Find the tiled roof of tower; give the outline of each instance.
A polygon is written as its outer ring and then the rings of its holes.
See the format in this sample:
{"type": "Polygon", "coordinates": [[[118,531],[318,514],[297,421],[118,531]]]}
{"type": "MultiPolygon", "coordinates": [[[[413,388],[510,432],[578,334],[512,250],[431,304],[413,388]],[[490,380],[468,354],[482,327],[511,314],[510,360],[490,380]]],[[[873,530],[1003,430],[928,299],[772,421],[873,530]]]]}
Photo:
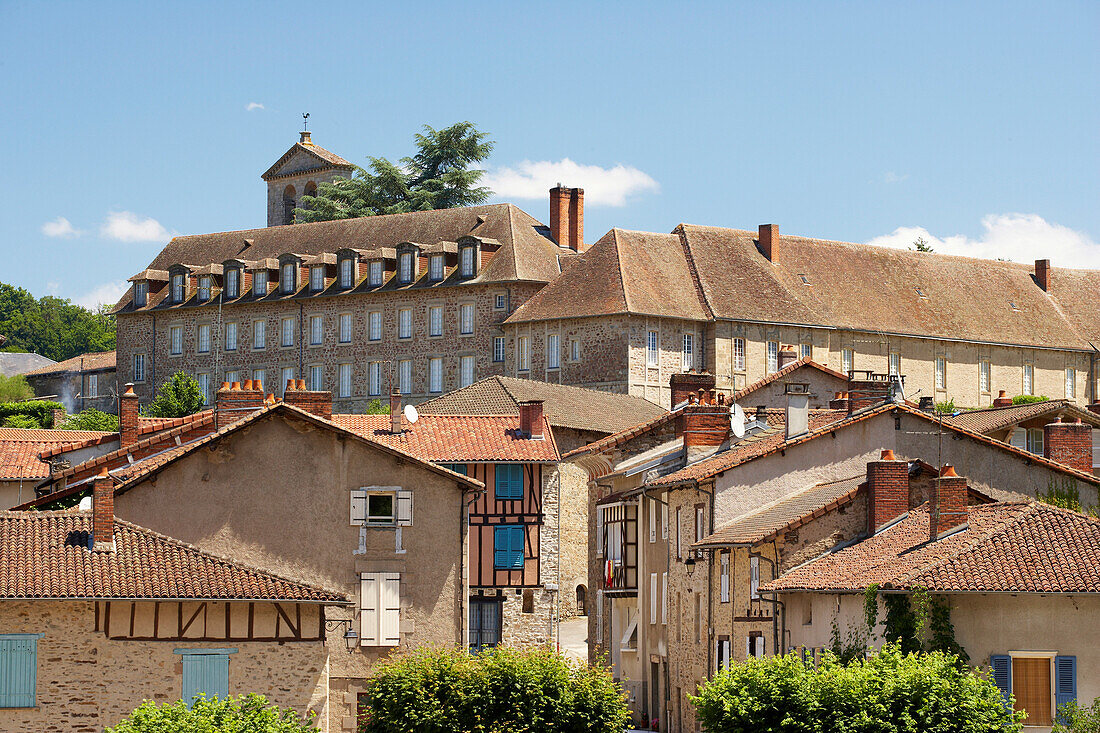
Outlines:
{"type": "Polygon", "coordinates": [[[438,462],[472,462],[491,461],[514,462],[557,462],[559,456],[550,425],[544,415],[544,439],[533,439],[520,436],[518,416],[512,415],[423,415],[413,425],[405,424],[402,434],[391,433],[391,416],[383,415],[333,414],[332,422],[366,439],[401,450],[425,461],[438,462]]]}
{"type": "MultiPolygon", "coordinates": [[[[300,151],[316,158],[323,163],[328,165],[318,167],[326,167],[345,168],[350,171],[354,168],[353,164],[334,153],[315,144],[311,142],[297,142],[293,146],[260,177],[265,180],[281,177],[278,172],[282,165],[300,151]]],[[[296,175],[306,172],[311,169],[304,169],[290,172],[284,175],[296,175]]]]}
{"type": "Polygon", "coordinates": [[[25,373],[24,376],[40,376],[70,372],[82,372],[115,369],[116,365],[116,351],[96,352],[83,354],[60,362],[43,366],[25,373]]]}
{"type": "Polygon", "coordinates": [[[797,567],[761,587],[762,591],[791,591],[858,592],[875,583],[884,589],[908,589],[920,587],[932,592],[989,592],[1100,593],[1100,520],[1037,502],[1000,502],[968,506],[968,522],[965,528],[929,542],[929,508],[928,503],[910,511],[904,518],[862,541],[797,567]]]}
{"type": "Polygon", "coordinates": [[[739,401],[771,383],[781,380],[793,374],[803,367],[813,368],[847,384],[848,378],[842,373],[820,364],[807,357],[793,362],[764,378],[737,391],[734,396],[735,401],[739,401]]]}
{"type": "Polygon", "coordinates": [[[528,400],[543,400],[544,413],[552,426],[599,432],[612,433],[665,414],[666,410],[643,398],[570,386],[502,376],[494,376],[416,406],[422,415],[437,414],[477,415],[482,414],[518,414],[518,402],[528,400]]]}
{"type": "Polygon", "coordinates": [[[112,433],[89,431],[0,428],[0,479],[8,480],[31,479],[42,479],[49,475],[49,465],[40,459],[40,453],[55,447],[83,441],[98,441],[118,434],[112,433]]]}
{"type": "Polygon", "coordinates": [[[1061,413],[1067,413],[1100,427],[1100,416],[1078,407],[1067,400],[1063,399],[1001,407],[995,407],[977,410],[966,411],[944,419],[952,425],[982,433],[987,433],[1005,428],[1018,423],[1034,419],[1048,414],[1052,416],[1061,413]]]}
{"type": "Polygon", "coordinates": [[[90,511],[0,512],[0,599],[163,599],[296,601],[343,605],[348,599],[342,594],[294,581],[217,556],[123,520],[115,519],[115,551],[93,551],[88,547],[94,521],[90,511]]]}
{"type": "Polygon", "coordinates": [[[635,232],[607,235],[561,277],[528,301],[509,318],[511,322],[560,318],[563,312],[574,316],[631,313],[820,326],[991,343],[1087,350],[1100,341],[1100,316],[1087,294],[1100,289],[1100,271],[1051,269],[1051,293],[1044,292],[1034,281],[1031,265],[953,256],[791,236],[778,236],[772,263],[756,247],[757,232],[681,224],[671,236],[635,232]],[[657,297],[623,298],[623,292],[640,292],[657,297]],[[628,240],[640,243],[632,248],[616,242],[628,240]]]}

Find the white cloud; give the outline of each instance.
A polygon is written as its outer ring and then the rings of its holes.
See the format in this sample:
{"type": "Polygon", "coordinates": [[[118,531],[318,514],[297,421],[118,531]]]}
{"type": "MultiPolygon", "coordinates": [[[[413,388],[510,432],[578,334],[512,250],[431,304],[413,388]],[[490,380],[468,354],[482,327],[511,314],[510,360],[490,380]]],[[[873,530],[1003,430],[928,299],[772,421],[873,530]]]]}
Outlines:
{"type": "Polygon", "coordinates": [[[899,227],[894,232],[871,239],[867,244],[905,249],[910,248],[918,237],[923,237],[936,252],[941,253],[989,259],[1006,259],[1023,263],[1031,263],[1037,259],[1050,259],[1053,266],[1071,268],[1100,268],[1100,245],[1085,234],[1061,225],[1048,222],[1036,214],[1009,213],[987,215],[982,220],[983,233],[977,238],[972,239],[964,235],[935,236],[923,227],[899,227]]]}
{"type": "Polygon", "coordinates": [[[100,285],[85,293],[71,299],[74,303],[93,310],[102,305],[114,305],[126,290],[128,285],[124,282],[109,282],[100,285]]]}
{"type": "Polygon", "coordinates": [[[76,229],[67,218],[59,216],[55,219],[47,222],[42,225],[41,230],[44,235],[55,238],[73,238],[83,233],[76,229]]]}
{"type": "Polygon", "coordinates": [[[143,217],[128,211],[110,212],[106,220],[101,227],[100,232],[103,237],[125,242],[158,242],[165,243],[175,235],[153,218],[143,217]]]}
{"type": "Polygon", "coordinates": [[[885,173],[883,178],[886,183],[899,183],[905,181],[910,176],[907,174],[898,174],[893,171],[889,171],[885,173]]]}
{"type": "Polygon", "coordinates": [[[609,168],[580,164],[565,158],[560,161],[524,161],[513,167],[506,167],[488,171],[483,181],[499,197],[507,199],[543,199],[547,197],[548,191],[558,183],[573,187],[579,187],[585,189],[585,204],[591,206],[624,206],[628,197],[638,193],[659,191],[659,184],[647,174],[636,168],[619,164],[609,168]]]}
{"type": "Polygon", "coordinates": [[[246,105],[246,111],[252,111],[265,109],[264,105],[260,103],[256,102],[251,102],[246,105]]]}

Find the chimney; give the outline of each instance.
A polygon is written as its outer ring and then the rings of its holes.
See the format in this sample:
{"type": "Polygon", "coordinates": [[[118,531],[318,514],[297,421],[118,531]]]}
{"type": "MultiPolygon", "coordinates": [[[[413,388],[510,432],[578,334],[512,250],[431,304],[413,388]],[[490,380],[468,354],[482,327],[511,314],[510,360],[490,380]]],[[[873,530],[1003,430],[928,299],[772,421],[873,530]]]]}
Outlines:
{"type": "Polygon", "coordinates": [[[908,512],[909,506],[909,486],[908,461],[896,460],[892,450],[886,449],[881,452],[881,460],[867,463],[868,517],[868,534],[873,534],[887,524],[908,512]]]}
{"type": "Polygon", "coordinates": [[[217,393],[215,405],[216,425],[219,430],[241,419],[263,407],[265,397],[262,387],[262,383],[251,380],[245,380],[243,388],[240,382],[229,383],[224,381],[217,393]]]}
{"type": "Polygon", "coordinates": [[[134,390],[134,385],[127,382],[125,391],[119,399],[120,447],[125,448],[137,442],[139,430],[139,399],[134,390]]]}
{"type": "Polygon", "coordinates": [[[848,385],[849,402],[848,409],[849,414],[864,408],[879,405],[891,400],[891,390],[888,375],[869,372],[860,372],[865,378],[857,379],[850,375],[848,385]]]}
{"type": "Polygon", "coordinates": [[[690,463],[714,452],[730,438],[730,412],[727,406],[718,404],[713,393],[703,394],[698,404],[691,404],[682,408],[682,431],[687,460],[690,463]]]}
{"type": "Polygon", "coordinates": [[[543,400],[528,400],[519,402],[520,422],[520,430],[523,436],[533,439],[544,439],[543,400]]]}
{"type": "Polygon", "coordinates": [[[809,401],[811,396],[809,392],[809,384],[790,383],[785,385],[785,393],[787,398],[786,415],[786,439],[791,439],[809,433],[809,401]]]}
{"type": "Polygon", "coordinates": [[[836,392],[834,399],[830,400],[828,406],[832,410],[841,410],[847,412],[849,407],[849,396],[847,392],[836,392]]]}
{"type": "Polygon", "coordinates": [[[1035,278],[1037,283],[1044,291],[1049,292],[1050,278],[1050,259],[1035,260],[1035,278]]]}
{"type": "Polygon", "coordinates": [[[300,143],[302,144],[311,145],[311,133],[308,131],[302,131],[300,134],[300,143]]]}
{"type": "Polygon", "coordinates": [[[706,391],[714,390],[716,382],[714,375],[706,372],[687,372],[685,373],[675,373],[671,375],[670,380],[671,400],[670,409],[674,409],[679,404],[688,400],[691,395],[696,394],[701,390],[706,391]]]}
{"type": "Polygon", "coordinates": [[[1059,417],[1054,422],[1044,426],[1043,455],[1047,458],[1086,473],[1092,473],[1092,426],[1083,422],[1078,418],[1073,423],[1065,422],[1059,417]]]}
{"type": "Polygon", "coordinates": [[[998,396],[994,399],[992,403],[994,407],[1000,407],[1011,406],[1013,402],[1012,398],[1006,396],[1005,390],[1000,390],[998,396]]]}
{"type": "Polygon", "coordinates": [[[56,408],[52,410],[52,427],[57,427],[66,420],[66,413],[64,408],[56,408]]]}
{"type": "Polygon", "coordinates": [[[968,520],[967,507],[967,481],[965,477],[960,477],[950,464],[945,464],[941,469],[939,478],[933,480],[932,493],[929,505],[930,515],[929,541],[935,541],[947,533],[966,525],[968,520]]]}
{"type": "Polygon", "coordinates": [[[330,421],[333,413],[331,392],[322,390],[316,391],[305,389],[305,379],[294,382],[293,388],[289,379],[284,393],[283,402],[330,421]]]}
{"type": "Polygon", "coordinates": [[[758,240],[761,253],[771,262],[775,262],[775,258],[778,254],[776,247],[778,244],[778,226],[774,224],[761,224],[758,228],[758,240]]]}
{"type": "Polygon", "coordinates": [[[931,396],[921,396],[919,399],[919,404],[918,406],[921,411],[928,413],[934,412],[935,407],[934,398],[931,396]]]}
{"type": "Polygon", "coordinates": [[[96,551],[114,551],[114,510],[113,501],[114,483],[109,474],[105,466],[93,480],[93,506],[92,510],[93,520],[92,541],[91,550],[96,551]]]}
{"type": "Polygon", "coordinates": [[[402,419],[402,397],[399,392],[393,391],[390,396],[389,407],[390,405],[391,427],[391,434],[399,434],[403,432],[402,419]]]}
{"type": "Polygon", "coordinates": [[[798,353],[796,349],[793,345],[783,345],[778,353],[778,364],[780,370],[798,360],[798,353]]]}
{"type": "Polygon", "coordinates": [[[755,419],[758,424],[762,426],[768,426],[768,416],[767,407],[764,405],[760,405],[755,408],[755,419]]]}
{"type": "Polygon", "coordinates": [[[584,189],[563,187],[559,182],[556,187],[550,190],[550,225],[552,238],[561,246],[582,252],[586,249],[583,238],[584,189]]]}

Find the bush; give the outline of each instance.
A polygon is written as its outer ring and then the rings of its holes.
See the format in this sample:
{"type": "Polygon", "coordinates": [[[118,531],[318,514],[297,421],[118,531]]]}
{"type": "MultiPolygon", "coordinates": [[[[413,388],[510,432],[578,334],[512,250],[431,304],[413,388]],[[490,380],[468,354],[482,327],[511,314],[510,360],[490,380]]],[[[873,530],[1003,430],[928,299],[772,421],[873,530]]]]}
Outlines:
{"type": "Polygon", "coordinates": [[[699,687],[699,696],[691,698],[705,730],[715,733],[803,733],[897,733],[915,731],[926,733],[968,733],[1021,730],[1021,715],[1006,709],[1000,692],[987,676],[960,667],[952,654],[902,654],[897,646],[888,646],[871,657],[842,666],[830,653],[817,669],[803,662],[797,654],[751,660],[734,665],[699,687]]]}
{"type": "Polygon", "coordinates": [[[317,733],[311,720],[303,717],[293,710],[271,705],[263,695],[248,694],[224,699],[197,698],[190,710],[182,700],[159,705],[147,699],[132,715],[114,727],[106,729],[105,733],[317,733]]]}
{"type": "Polygon", "coordinates": [[[79,413],[67,417],[65,421],[55,427],[65,430],[100,431],[109,432],[118,432],[120,427],[118,416],[92,408],[87,408],[79,413]]]}
{"type": "Polygon", "coordinates": [[[0,402],[18,402],[33,399],[34,392],[24,376],[20,375],[13,375],[9,377],[0,374],[0,402]]]}
{"type": "Polygon", "coordinates": [[[629,713],[621,687],[613,681],[607,668],[575,664],[549,649],[521,650],[502,647],[471,655],[464,649],[423,649],[390,658],[377,668],[363,697],[361,733],[464,733],[471,730],[495,733],[621,733],[629,720],[629,713]]]}
{"type": "Polygon", "coordinates": [[[181,417],[193,414],[203,409],[205,401],[200,387],[196,379],[185,372],[177,371],[168,381],[161,386],[154,399],[144,410],[144,415],[151,417],[164,417],[168,418],[181,417]]]}
{"type": "Polygon", "coordinates": [[[1018,405],[1049,401],[1048,397],[1044,395],[1017,395],[1012,398],[1012,405],[1018,405]]]}
{"type": "Polygon", "coordinates": [[[1052,729],[1054,733],[1100,733],[1100,698],[1096,698],[1090,707],[1079,706],[1077,702],[1071,702],[1061,706],[1058,711],[1061,716],[1052,729]]]}
{"type": "Polygon", "coordinates": [[[6,424],[9,418],[16,415],[31,418],[35,424],[30,427],[39,428],[52,428],[54,410],[64,410],[63,405],[57,402],[36,400],[27,402],[8,402],[0,403],[0,425],[6,424]]]}
{"type": "Polygon", "coordinates": [[[3,420],[2,427],[8,428],[31,429],[37,429],[41,427],[37,420],[31,417],[24,415],[13,415],[3,420]]]}

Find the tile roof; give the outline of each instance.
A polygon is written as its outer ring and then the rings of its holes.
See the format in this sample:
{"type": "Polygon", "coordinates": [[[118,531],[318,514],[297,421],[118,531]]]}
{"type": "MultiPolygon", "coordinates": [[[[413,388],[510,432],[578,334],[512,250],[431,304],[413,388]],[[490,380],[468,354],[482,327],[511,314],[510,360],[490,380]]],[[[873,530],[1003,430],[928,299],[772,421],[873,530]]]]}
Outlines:
{"type": "Polygon", "coordinates": [[[1064,399],[1025,404],[966,411],[943,419],[953,425],[980,433],[988,433],[996,431],[1049,414],[1052,420],[1058,414],[1068,414],[1074,417],[1079,417],[1085,422],[1100,426],[1100,416],[1078,407],[1069,401],[1064,399]]]}
{"type": "Polygon", "coordinates": [[[49,476],[49,464],[39,458],[43,452],[79,441],[102,441],[118,434],[87,431],[0,428],[0,480],[41,479],[49,476]]]}
{"type": "Polygon", "coordinates": [[[282,177],[286,175],[296,175],[316,169],[302,169],[291,171],[286,174],[278,174],[278,170],[291,158],[300,151],[319,160],[324,165],[317,168],[325,168],[330,167],[345,168],[351,171],[355,166],[340,156],[311,142],[297,142],[288,149],[286,153],[260,177],[265,180],[269,180],[282,177]]]}
{"type": "Polygon", "coordinates": [[[999,502],[968,506],[968,523],[964,529],[929,542],[929,504],[911,510],[905,517],[868,538],[797,567],[763,586],[762,590],[779,591],[802,590],[837,592],[856,592],[876,583],[883,589],[908,589],[921,587],[933,592],[995,592],[1100,593],[1100,520],[1037,502],[999,502]]]}
{"type": "Polygon", "coordinates": [[[94,520],[90,511],[0,512],[0,599],[174,599],[295,601],[342,604],[348,601],[342,594],[293,581],[216,556],[123,520],[115,519],[115,551],[93,551],[88,548],[94,520]]]}
{"type": "Polygon", "coordinates": [[[835,508],[849,503],[854,499],[865,479],[864,475],[831,482],[819,483],[760,507],[725,524],[697,543],[692,547],[706,547],[742,544],[753,544],[771,539],[780,533],[797,527],[818,516],[835,508]]]}
{"type": "Polygon", "coordinates": [[[757,232],[682,224],[670,235],[614,231],[595,244],[565,274],[526,302],[508,320],[514,322],[561,318],[561,312],[576,316],[630,312],[693,319],[721,319],[818,326],[991,343],[1087,350],[1100,341],[1100,315],[1087,294],[1100,291],[1100,271],[1053,269],[1051,293],[1041,290],[1033,278],[1031,265],[903,250],[793,236],[778,236],[774,264],[756,249],[757,232]]]}
{"type": "Polygon", "coordinates": [[[25,373],[29,371],[57,363],[42,355],[31,353],[0,352],[0,376],[6,377],[25,373]]]}
{"type": "Polygon", "coordinates": [[[116,369],[116,351],[87,353],[60,362],[44,366],[25,373],[25,376],[40,376],[72,372],[85,372],[116,369]]]}
{"type": "Polygon", "coordinates": [[[816,369],[825,374],[841,381],[846,385],[849,377],[842,373],[820,364],[807,357],[793,362],[758,381],[743,388],[735,393],[734,400],[739,401],[762,388],[772,383],[791,375],[804,367],[816,369]]]}
{"type": "Polygon", "coordinates": [[[424,415],[413,425],[406,424],[404,432],[397,435],[390,433],[391,420],[389,415],[335,414],[332,419],[335,424],[371,441],[396,448],[429,462],[492,461],[519,462],[557,462],[559,456],[550,425],[544,416],[544,439],[540,440],[518,437],[518,417],[514,415],[424,415]]]}
{"type": "Polygon", "coordinates": [[[518,402],[528,400],[542,400],[545,414],[552,426],[607,433],[613,433],[664,414],[666,410],[648,400],[638,397],[531,380],[500,376],[494,376],[420,404],[417,408],[421,414],[457,414],[464,415],[487,414],[518,414],[518,402]]]}

